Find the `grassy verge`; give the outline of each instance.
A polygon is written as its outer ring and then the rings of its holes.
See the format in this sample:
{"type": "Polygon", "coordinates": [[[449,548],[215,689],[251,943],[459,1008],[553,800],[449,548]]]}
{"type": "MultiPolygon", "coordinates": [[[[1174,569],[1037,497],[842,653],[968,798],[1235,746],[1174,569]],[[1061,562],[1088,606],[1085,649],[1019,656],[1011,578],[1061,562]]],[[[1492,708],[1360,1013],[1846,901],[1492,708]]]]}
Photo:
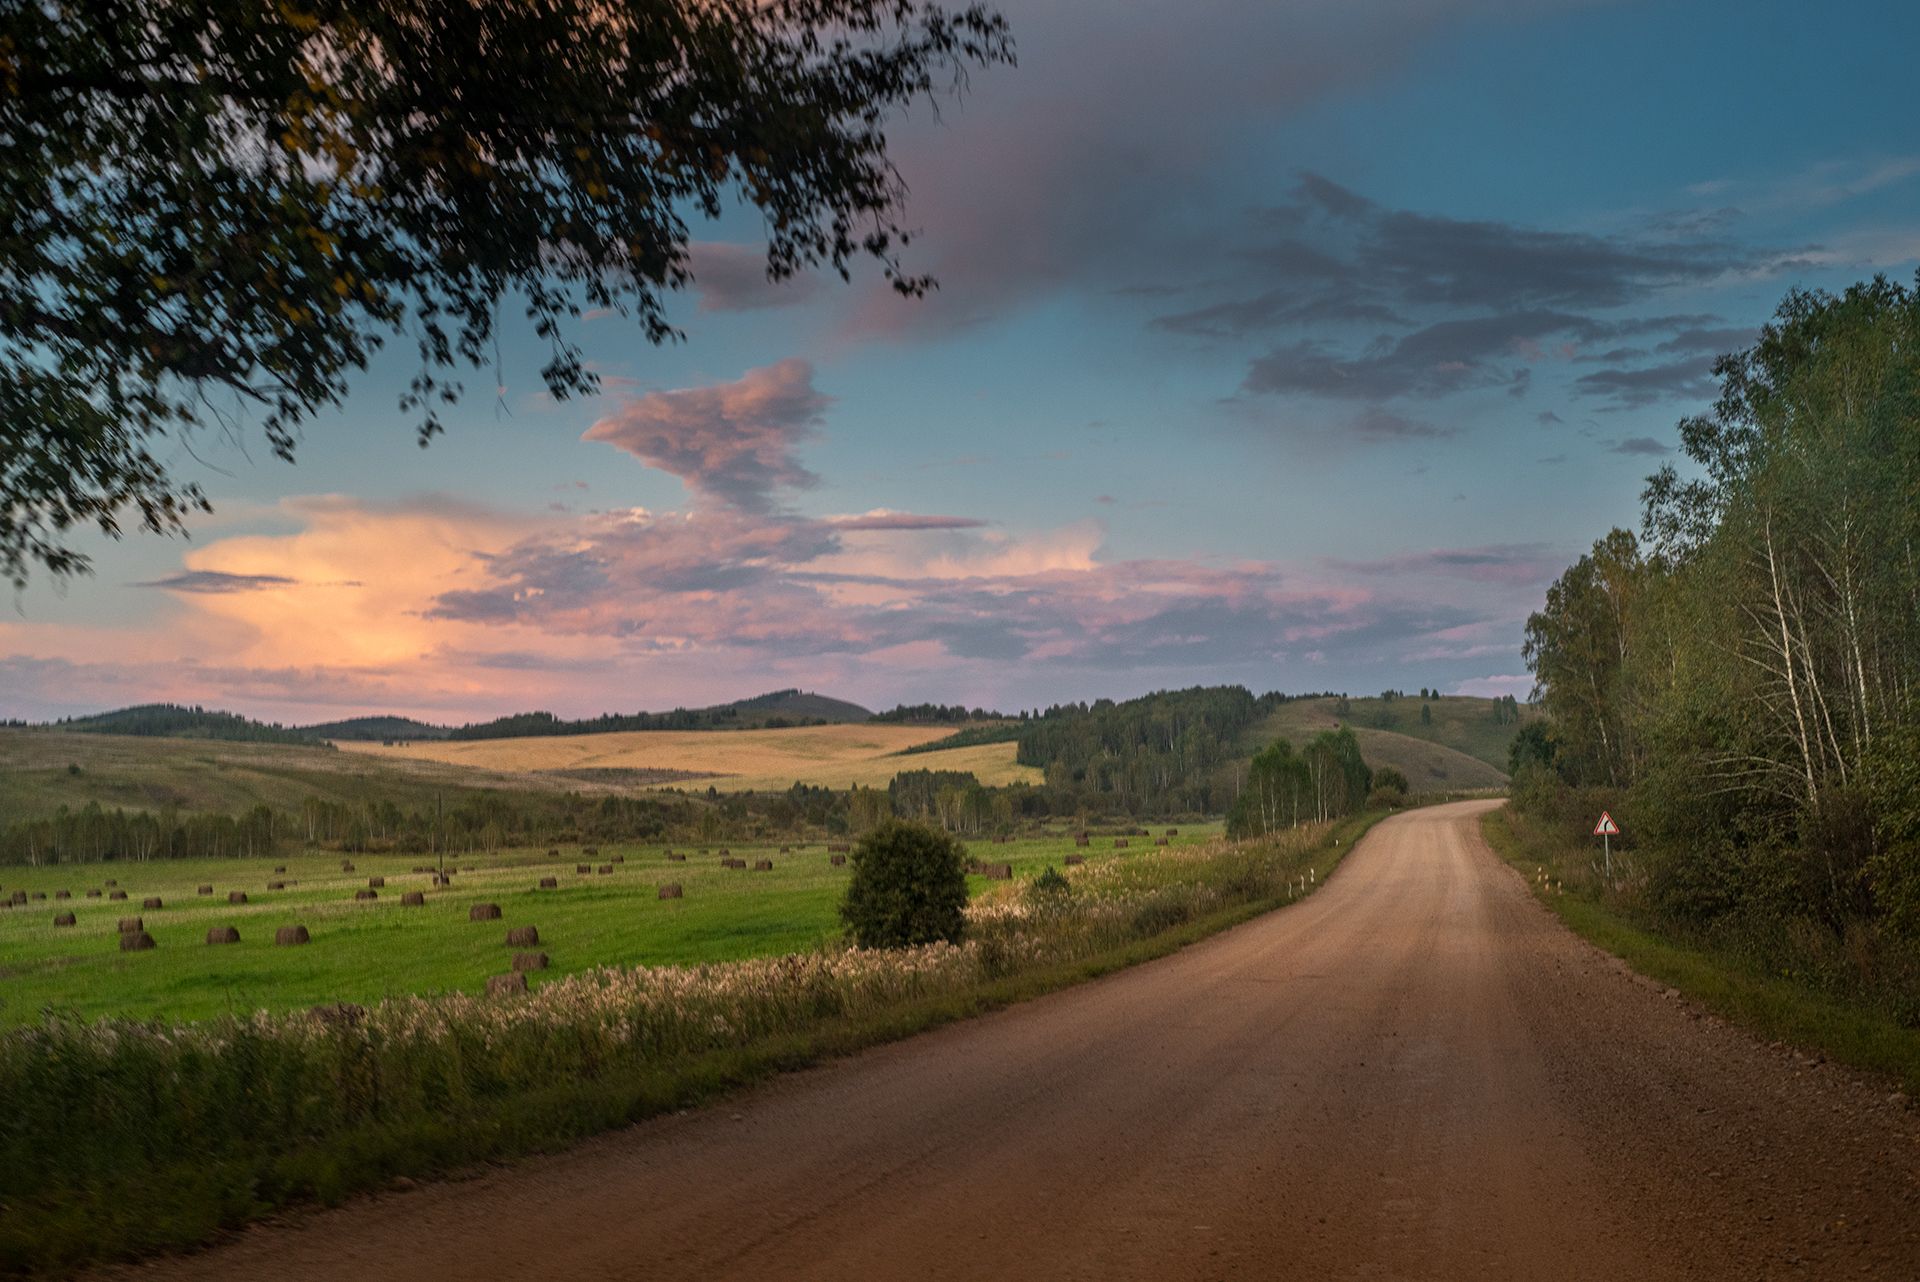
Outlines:
{"type": "Polygon", "coordinates": [[[687,970],[609,971],[575,977],[511,1002],[489,1002],[463,994],[184,1027],[105,1021],[17,1030],[0,1043],[0,1176],[0,1272],[59,1274],[88,1262],[191,1247],[283,1206],[339,1200],[402,1177],[433,1177],[479,1162],[555,1150],[587,1136],[702,1101],[761,1079],[992,1010],[1161,956],[1289,902],[1307,867],[1318,886],[1382,813],[1367,813],[1318,833],[1256,846],[1182,850],[1082,869],[1073,910],[1036,909],[1019,884],[997,891],[962,949],[944,945],[896,960],[893,954],[812,955],[687,970]]]}
{"type": "Polygon", "coordinates": [[[1536,895],[1570,928],[1597,946],[1622,958],[1634,969],[1677,990],[1700,1005],[1763,1036],[1819,1052],[1839,1062],[1896,1078],[1910,1094],[1920,1090],[1920,1029],[1906,1027],[1883,1015],[1782,977],[1760,973],[1739,958],[1663,933],[1650,923],[1632,920],[1591,893],[1551,889],[1538,879],[1537,869],[1547,868],[1549,882],[1559,880],[1555,870],[1591,862],[1591,851],[1566,849],[1505,807],[1482,817],[1483,832],[1492,848],[1527,878],[1536,895]]]}

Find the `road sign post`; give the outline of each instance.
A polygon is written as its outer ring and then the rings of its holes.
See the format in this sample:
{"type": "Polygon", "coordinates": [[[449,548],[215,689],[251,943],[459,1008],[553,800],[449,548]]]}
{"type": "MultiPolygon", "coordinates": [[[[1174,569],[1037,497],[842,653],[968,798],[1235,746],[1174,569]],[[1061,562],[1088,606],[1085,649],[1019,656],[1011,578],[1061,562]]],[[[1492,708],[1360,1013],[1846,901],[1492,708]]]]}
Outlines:
{"type": "Polygon", "coordinates": [[[1610,851],[1610,836],[1619,834],[1620,830],[1608,811],[1603,811],[1594,829],[1594,834],[1603,836],[1603,853],[1605,865],[1605,875],[1610,887],[1612,882],[1610,851]]]}

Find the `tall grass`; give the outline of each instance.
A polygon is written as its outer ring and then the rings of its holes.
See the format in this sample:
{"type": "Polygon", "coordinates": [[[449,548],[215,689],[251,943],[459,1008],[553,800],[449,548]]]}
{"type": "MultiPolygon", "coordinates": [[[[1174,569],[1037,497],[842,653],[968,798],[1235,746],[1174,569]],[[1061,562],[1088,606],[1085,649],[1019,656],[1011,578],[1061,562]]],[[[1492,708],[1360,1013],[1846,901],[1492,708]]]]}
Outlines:
{"type": "Polygon", "coordinates": [[[1071,870],[1064,887],[1009,884],[973,902],[965,942],[883,952],[839,947],[790,956],[694,967],[601,968],[542,985],[528,996],[489,1000],[461,993],[179,1024],[55,1019],[0,1035],[0,1268],[54,1268],[88,1258],[190,1244],[279,1204],[374,1186],[388,1178],[546,1146],[687,1101],[770,1068],[861,1044],[990,1003],[1009,977],[1069,982],[1062,969],[1137,960],[1139,945],[1288,899],[1309,867],[1323,877],[1365,823],[1299,830],[1265,842],[1166,848],[1071,870]]]}

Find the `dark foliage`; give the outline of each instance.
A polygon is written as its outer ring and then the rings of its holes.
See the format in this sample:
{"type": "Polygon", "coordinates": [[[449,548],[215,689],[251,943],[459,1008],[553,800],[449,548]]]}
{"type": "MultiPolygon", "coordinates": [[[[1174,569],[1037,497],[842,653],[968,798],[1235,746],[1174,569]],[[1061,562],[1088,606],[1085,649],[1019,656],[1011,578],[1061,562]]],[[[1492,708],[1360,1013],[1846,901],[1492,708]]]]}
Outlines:
{"type": "Polygon", "coordinates": [[[922,824],[890,819],[867,834],[855,847],[850,860],[851,878],[839,914],[855,941],[863,947],[888,948],[957,941],[964,935],[967,893],[963,847],[946,832],[922,824]]]}

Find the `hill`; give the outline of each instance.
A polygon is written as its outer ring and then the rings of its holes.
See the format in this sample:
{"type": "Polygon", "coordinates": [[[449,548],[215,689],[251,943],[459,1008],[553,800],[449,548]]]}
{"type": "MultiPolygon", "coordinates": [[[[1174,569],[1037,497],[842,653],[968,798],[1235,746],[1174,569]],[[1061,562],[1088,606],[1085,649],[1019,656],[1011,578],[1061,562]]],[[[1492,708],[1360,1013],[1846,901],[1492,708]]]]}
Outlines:
{"type": "Polygon", "coordinates": [[[695,709],[678,708],[660,713],[605,714],[592,719],[566,720],[545,712],[515,714],[482,723],[467,724],[451,731],[449,737],[456,740],[482,740],[634,732],[727,730],[854,723],[869,721],[873,714],[857,704],[795,689],[786,689],[724,704],[695,709]]]}
{"type": "Polygon", "coordinates": [[[1519,705],[1520,722],[1500,721],[1497,700],[1464,696],[1341,699],[1332,695],[1288,701],[1252,727],[1242,744],[1248,752],[1281,736],[1300,747],[1318,733],[1344,725],[1353,730],[1368,764],[1376,769],[1388,765],[1403,772],[1416,792],[1505,786],[1508,746],[1521,725],[1540,716],[1535,708],[1519,705]],[[1420,718],[1423,703],[1429,708],[1429,720],[1420,718]]]}
{"type": "Polygon", "coordinates": [[[321,738],[310,731],[255,721],[237,714],[159,702],[54,722],[54,729],[74,733],[217,740],[254,743],[317,744],[321,738]]]}
{"type": "Polygon", "coordinates": [[[300,727],[303,734],[326,740],[370,740],[375,741],[425,739],[445,739],[453,733],[452,728],[423,722],[411,718],[395,716],[367,716],[300,727]]]}

